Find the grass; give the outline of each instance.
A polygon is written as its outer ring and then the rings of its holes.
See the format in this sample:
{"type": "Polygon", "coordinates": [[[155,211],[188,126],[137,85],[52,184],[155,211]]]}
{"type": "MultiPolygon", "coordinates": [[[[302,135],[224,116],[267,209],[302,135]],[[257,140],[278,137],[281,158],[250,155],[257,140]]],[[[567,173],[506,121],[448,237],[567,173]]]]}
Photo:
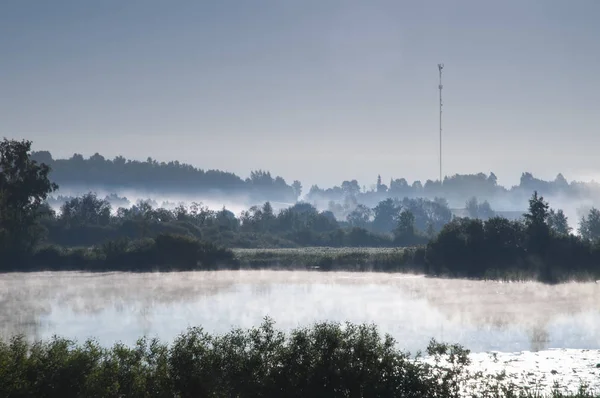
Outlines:
{"type": "Polygon", "coordinates": [[[423,255],[422,249],[414,248],[343,248],[312,247],[306,248],[262,249],[234,249],[233,252],[241,269],[258,269],[262,268],[277,269],[316,269],[324,271],[334,270],[339,271],[373,271],[396,272],[423,272],[424,268],[415,261],[417,256],[423,255]]]}

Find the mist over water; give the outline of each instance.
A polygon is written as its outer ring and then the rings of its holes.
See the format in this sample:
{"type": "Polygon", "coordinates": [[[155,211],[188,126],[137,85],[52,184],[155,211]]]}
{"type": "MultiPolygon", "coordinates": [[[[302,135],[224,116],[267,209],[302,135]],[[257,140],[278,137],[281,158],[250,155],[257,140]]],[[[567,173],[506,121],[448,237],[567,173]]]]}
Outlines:
{"type": "Polygon", "coordinates": [[[225,332],[234,327],[245,328],[258,325],[265,316],[273,317],[278,327],[286,330],[318,321],[363,322],[374,323],[398,340],[400,347],[414,352],[424,349],[431,338],[461,344],[475,352],[490,351],[514,352],[555,348],[600,349],[600,283],[570,283],[552,286],[535,283],[505,283],[485,281],[449,280],[397,274],[369,273],[338,273],[267,271],[221,271],[217,272],[149,273],[83,273],[77,272],[6,274],[0,276],[0,335],[4,338],[23,332],[31,339],[48,338],[55,334],[79,340],[94,337],[104,346],[119,341],[132,345],[142,334],[168,341],[190,326],[202,326],[207,332],[225,332]]]}

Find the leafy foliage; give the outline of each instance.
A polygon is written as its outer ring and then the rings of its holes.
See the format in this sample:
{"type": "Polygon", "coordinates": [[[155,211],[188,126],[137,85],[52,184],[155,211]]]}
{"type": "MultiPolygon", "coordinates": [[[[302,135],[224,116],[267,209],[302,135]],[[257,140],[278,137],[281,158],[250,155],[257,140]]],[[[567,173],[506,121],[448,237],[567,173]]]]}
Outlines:
{"type": "Polygon", "coordinates": [[[149,238],[137,240],[121,239],[113,240],[88,248],[63,248],[59,246],[42,246],[25,259],[3,261],[0,265],[0,271],[55,270],[76,270],[99,271],[113,270],[128,271],[142,271],[201,270],[214,269],[218,267],[231,268],[238,268],[237,262],[232,251],[209,242],[201,241],[192,237],[168,234],[161,234],[153,238],[149,238]]]}
{"type": "Polygon", "coordinates": [[[37,228],[36,222],[40,215],[40,210],[48,194],[59,187],[48,179],[50,169],[47,165],[38,163],[30,158],[31,142],[10,140],[5,138],[0,144],[0,255],[7,256],[21,256],[31,250],[41,237],[41,230],[37,228]]]}

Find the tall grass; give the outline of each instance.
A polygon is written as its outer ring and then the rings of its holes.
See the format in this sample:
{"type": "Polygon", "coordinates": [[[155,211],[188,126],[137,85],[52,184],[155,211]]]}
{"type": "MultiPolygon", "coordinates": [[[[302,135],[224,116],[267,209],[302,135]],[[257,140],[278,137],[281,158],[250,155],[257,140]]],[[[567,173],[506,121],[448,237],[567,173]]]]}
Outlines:
{"type": "Polygon", "coordinates": [[[198,270],[215,269],[219,267],[237,268],[237,263],[231,250],[188,236],[164,234],[156,237],[138,240],[122,239],[103,243],[93,247],[75,248],[64,248],[57,246],[48,246],[40,248],[29,258],[24,262],[18,262],[12,263],[8,260],[0,266],[0,270],[74,270],[97,271],[141,271],[198,270]]]}
{"type": "Polygon", "coordinates": [[[241,268],[254,269],[265,268],[288,269],[318,269],[324,271],[336,270],[355,271],[415,272],[425,272],[421,259],[424,255],[423,249],[419,248],[300,248],[298,249],[234,249],[235,256],[241,268]]]}

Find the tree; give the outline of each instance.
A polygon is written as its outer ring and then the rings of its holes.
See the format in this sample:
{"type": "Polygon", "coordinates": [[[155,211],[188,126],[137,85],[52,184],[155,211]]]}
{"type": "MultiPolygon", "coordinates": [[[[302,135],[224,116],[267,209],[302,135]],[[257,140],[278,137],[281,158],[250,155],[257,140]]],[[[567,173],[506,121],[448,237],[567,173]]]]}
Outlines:
{"type": "Polygon", "coordinates": [[[562,209],[559,209],[555,212],[554,209],[550,209],[548,216],[548,225],[550,229],[556,234],[560,236],[564,236],[569,235],[572,229],[568,224],[568,220],[564,213],[562,209]]]}
{"type": "Polygon", "coordinates": [[[529,212],[523,215],[527,232],[529,246],[533,252],[537,252],[538,254],[545,253],[545,249],[547,246],[550,235],[550,229],[547,223],[549,212],[549,205],[542,196],[538,196],[538,192],[536,190],[529,201],[529,212]]]}
{"type": "Polygon", "coordinates": [[[580,235],[585,239],[589,240],[596,241],[600,239],[600,210],[593,208],[589,212],[587,217],[583,216],[580,222],[579,231],[580,235]]]}
{"type": "Polygon", "coordinates": [[[296,180],[294,180],[292,184],[292,188],[296,197],[296,201],[297,200],[300,198],[302,191],[302,185],[300,181],[296,180]]]}
{"type": "MultiPolygon", "coordinates": [[[[179,221],[184,221],[188,219],[189,215],[189,213],[187,207],[182,203],[180,203],[173,211],[172,213],[175,219],[179,221]]],[[[161,222],[162,220],[168,218],[166,214],[163,215],[158,217],[161,222]]]]}
{"type": "Polygon", "coordinates": [[[475,219],[479,218],[479,214],[478,213],[479,207],[478,202],[476,197],[472,197],[466,202],[465,207],[466,210],[469,217],[475,219]]]}
{"type": "Polygon", "coordinates": [[[389,198],[380,202],[374,209],[374,214],[373,227],[376,231],[383,232],[391,232],[394,228],[396,226],[400,209],[396,205],[392,199],[389,198]]]}
{"type": "Polygon", "coordinates": [[[226,230],[237,230],[239,226],[239,220],[236,218],[234,213],[230,211],[223,207],[221,211],[217,212],[215,220],[218,226],[226,230]]]}
{"type": "Polygon", "coordinates": [[[240,220],[244,229],[248,231],[255,231],[255,232],[260,230],[262,226],[263,212],[260,207],[255,205],[246,211],[243,211],[241,215],[240,220]]]}
{"type": "Polygon", "coordinates": [[[542,229],[547,226],[547,221],[549,214],[549,204],[545,202],[543,196],[538,196],[538,192],[534,190],[534,193],[529,201],[529,212],[524,214],[525,222],[528,227],[542,229]]]}
{"type": "Polygon", "coordinates": [[[410,244],[414,242],[416,235],[415,222],[415,218],[412,212],[406,210],[401,213],[399,217],[397,226],[394,232],[396,242],[404,244],[410,244]]]}
{"type": "Polygon", "coordinates": [[[485,201],[479,204],[479,206],[478,210],[479,216],[482,220],[486,220],[495,217],[495,213],[491,207],[491,206],[487,200],[485,200],[485,201]]]}
{"type": "Polygon", "coordinates": [[[347,219],[348,223],[353,227],[359,227],[364,228],[370,223],[372,215],[372,210],[363,204],[359,204],[353,211],[348,214],[347,219]]]}
{"type": "Polygon", "coordinates": [[[350,181],[343,181],[341,187],[342,191],[346,197],[356,197],[360,192],[360,187],[358,184],[357,180],[354,180],[350,181]]]}
{"type": "Polygon", "coordinates": [[[408,183],[405,178],[402,178],[394,180],[392,179],[390,182],[389,191],[392,195],[396,195],[399,196],[405,194],[407,194],[411,189],[410,185],[408,183]]]}
{"type": "Polygon", "coordinates": [[[487,200],[481,203],[479,203],[476,197],[473,197],[467,201],[465,207],[470,218],[486,220],[495,216],[495,212],[491,208],[490,204],[487,200]]]}
{"type": "Polygon", "coordinates": [[[377,178],[377,182],[376,191],[379,193],[383,193],[387,192],[388,189],[386,185],[384,184],[382,184],[381,176],[379,174],[377,178]]]}
{"type": "Polygon", "coordinates": [[[39,210],[48,195],[59,187],[49,180],[50,167],[44,163],[40,164],[30,158],[31,141],[19,141],[4,139],[0,144],[0,237],[4,240],[0,244],[0,249],[23,254],[33,248],[40,238],[40,232],[37,224],[37,220],[41,214],[39,210]]]}
{"type": "Polygon", "coordinates": [[[425,231],[426,236],[430,239],[434,239],[436,232],[432,222],[431,224],[431,222],[427,224],[426,233],[425,231]]]}
{"type": "Polygon", "coordinates": [[[272,206],[269,202],[265,202],[262,208],[262,217],[261,222],[262,226],[261,229],[265,231],[270,231],[276,219],[272,206]]]}
{"type": "Polygon", "coordinates": [[[65,202],[61,208],[61,218],[67,225],[102,225],[104,226],[109,224],[112,210],[111,205],[107,200],[99,199],[95,193],[89,193],[81,197],[77,197],[65,202]]]}
{"type": "Polygon", "coordinates": [[[421,193],[422,189],[423,191],[423,186],[421,182],[418,180],[417,180],[413,182],[412,187],[413,191],[415,191],[415,193],[421,193]]]}

